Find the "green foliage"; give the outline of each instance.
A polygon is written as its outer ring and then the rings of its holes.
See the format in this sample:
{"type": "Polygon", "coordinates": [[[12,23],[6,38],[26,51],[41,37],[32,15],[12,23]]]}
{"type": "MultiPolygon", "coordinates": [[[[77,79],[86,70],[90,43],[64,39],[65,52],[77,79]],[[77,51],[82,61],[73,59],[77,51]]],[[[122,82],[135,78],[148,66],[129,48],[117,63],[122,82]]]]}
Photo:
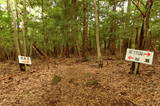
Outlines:
{"type": "MultiPolygon", "coordinates": [[[[27,27],[28,31],[26,37],[28,46],[33,42],[36,46],[38,48],[44,52],[49,54],[53,54],[53,52],[57,50],[58,55],[60,55],[67,51],[66,47],[71,52],[75,52],[76,50],[80,52],[82,51],[83,39],[82,40],[83,32],[83,20],[84,16],[83,9],[83,0],[43,0],[43,5],[42,4],[42,0],[32,0],[34,1],[29,0],[27,3],[27,13],[28,11],[27,19],[27,27]],[[42,12],[42,7],[44,8],[42,12]],[[42,16],[43,13],[43,18],[42,16]]],[[[101,48],[104,48],[104,41],[107,41],[107,45],[110,38],[115,38],[117,46],[119,44],[119,39],[128,39],[136,33],[136,28],[140,28],[142,24],[142,19],[141,14],[133,4],[129,7],[131,11],[127,11],[127,4],[126,0],[99,0],[100,34],[100,38],[101,48]],[[114,5],[116,6],[116,10],[112,10],[114,5]],[[112,28],[115,31],[111,31],[112,28]]],[[[0,48],[9,53],[13,52],[14,50],[13,36],[12,35],[13,31],[11,29],[11,20],[9,15],[7,9],[2,9],[0,5],[0,48]]],[[[96,48],[95,43],[96,45],[95,34],[95,20],[94,11],[93,0],[87,0],[87,18],[88,28],[87,45],[89,49],[95,50],[96,48]]],[[[156,43],[155,45],[159,48],[160,44],[158,43],[160,30],[160,14],[159,16],[160,10],[160,4],[159,0],[155,0],[154,3],[153,8],[151,12],[151,18],[150,29],[152,33],[152,37],[153,37],[156,43]]],[[[22,24],[22,17],[23,11],[22,0],[19,0],[17,10],[18,8],[18,14],[19,18],[16,20],[22,24]]],[[[5,0],[1,0],[0,4],[6,4],[5,0]]],[[[144,7],[141,3],[140,8],[144,12],[144,7]]],[[[19,34],[22,35],[22,29],[20,24],[20,29],[19,34]]],[[[145,0],[141,1],[145,4],[145,0]]],[[[22,37],[18,38],[21,40],[22,37]]]]}
{"type": "Polygon", "coordinates": [[[52,83],[55,85],[59,83],[61,81],[61,77],[57,75],[54,75],[52,79],[52,83]]]}
{"type": "Polygon", "coordinates": [[[84,77],[89,78],[92,76],[92,73],[84,73],[84,77]]]}
{"type": "Polygon", "coordinates": [[[12,52],[14,48],[13,45],[13,39],[11,39],[12,37],[10,30],[10,19],[11,18],[7,17],[7,13],[4,11],[0,10],[0,47],[2,50],[3,51],[8,52],[12,52]]]}
{"type": "Polygon", "coordinates": [[[97,80],[93,79],[89,80],[86,82],[87,87],[88,86],[97,86],[99,84],[97,80]]]}

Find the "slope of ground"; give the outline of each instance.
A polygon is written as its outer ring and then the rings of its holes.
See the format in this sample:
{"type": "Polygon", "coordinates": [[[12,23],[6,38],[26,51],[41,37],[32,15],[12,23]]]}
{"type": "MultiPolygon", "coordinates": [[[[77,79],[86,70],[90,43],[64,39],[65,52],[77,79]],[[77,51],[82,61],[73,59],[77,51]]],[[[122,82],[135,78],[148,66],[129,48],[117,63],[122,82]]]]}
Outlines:
{"type": "Polygon", "coordinates": [[[160,65],[156,65],[152,66],[142,65],[140,75],[132,75],[128,74],[131,63],[123,61],[115,60],[105,60],[104,63],[105,67],[101,69],[97,68],[95,61],[85,62],[80,62],[75,59],[63,59],[53,59],[46,61],[38,60],[34,60],[29,72],[20,72],[15,62],[10,61],[6,62],[0,63],[0,106],[117,106],[115,105],[122,106],[132,106],[136,105],[141,106],[156,106],[160,105],[160,65]],[[53,78],[55,75],[60,77],[61,81],[54,85],[53,78]]]}

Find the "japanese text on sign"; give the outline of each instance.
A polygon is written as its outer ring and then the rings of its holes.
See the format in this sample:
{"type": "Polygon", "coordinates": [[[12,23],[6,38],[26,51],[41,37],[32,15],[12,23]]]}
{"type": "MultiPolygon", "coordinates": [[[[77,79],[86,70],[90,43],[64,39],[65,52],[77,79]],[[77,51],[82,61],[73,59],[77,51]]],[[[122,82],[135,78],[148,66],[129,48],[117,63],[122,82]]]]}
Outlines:
{"type": "Polygon", "coordinates": [[[125,60],[130,61],[141,63],[152,65],[154,53],[155,52],[145,51],[140,50],[130,49],[128,47],[126,55],[125,60]]]}
{"type": "Polygon", "coordinates": [[[19,63],[22,64],[33,64],[31,62],[31,58],[30,57],[22,56],[18,56],[19,63]]]}

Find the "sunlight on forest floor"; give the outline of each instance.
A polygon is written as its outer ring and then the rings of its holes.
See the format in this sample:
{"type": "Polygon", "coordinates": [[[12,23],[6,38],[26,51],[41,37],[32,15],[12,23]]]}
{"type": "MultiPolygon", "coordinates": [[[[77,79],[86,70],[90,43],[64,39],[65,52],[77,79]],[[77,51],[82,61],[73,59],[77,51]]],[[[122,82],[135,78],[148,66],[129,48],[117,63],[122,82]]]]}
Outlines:
{"type": "Polygon", "coordinates": [[[29,72],[20,72],[17,67],[15,62],[11,61],[0,63],[0,106],[52,106],[56,105],[57,106],[82,106],[86,105],[91,106],[115,106],[115,104],[119,104],[119,106],[122,106],[122,104],[126,104],[126,106],[133,103],[139,106],[145,106],[149,105],[153,106],[160,105],[160,92],[159,94],[160,88],[159,84],[160,82],[160,65],[153,65],[156,67],[145,65],[141,65],[141,71],[139,75],[132,75],[128,74],[130,68],[131,62],[120,61],[115,59],[111,60],[104,60],[104,68],[99,69],[94,61],[86,62],[78,62],[77,59],[68,59],[62,58],[64,59],[53,59],[46,61],[38,60],[34,60],[29,72]],[[56,84],[53,84],[53,78],[56,75],[57,80],[56,84]]]}

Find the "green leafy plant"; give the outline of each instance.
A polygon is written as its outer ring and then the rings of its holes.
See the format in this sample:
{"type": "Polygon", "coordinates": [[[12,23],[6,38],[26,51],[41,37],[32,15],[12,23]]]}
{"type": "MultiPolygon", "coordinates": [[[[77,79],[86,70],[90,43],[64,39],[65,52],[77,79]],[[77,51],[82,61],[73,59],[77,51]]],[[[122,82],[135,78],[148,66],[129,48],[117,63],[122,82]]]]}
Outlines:
{"type": "Polygon", "coordinates": [[[99,84],[97,80],[93,79],[86,82],[87,87],[88,86],[97,86],[99,84]]]}
{"type": "Polygon", "coordinates": [[[54,75],[52,79],[52,83],[55,85],[59,83],[61,81],[61,77],[57,75],[54,75]]]}

